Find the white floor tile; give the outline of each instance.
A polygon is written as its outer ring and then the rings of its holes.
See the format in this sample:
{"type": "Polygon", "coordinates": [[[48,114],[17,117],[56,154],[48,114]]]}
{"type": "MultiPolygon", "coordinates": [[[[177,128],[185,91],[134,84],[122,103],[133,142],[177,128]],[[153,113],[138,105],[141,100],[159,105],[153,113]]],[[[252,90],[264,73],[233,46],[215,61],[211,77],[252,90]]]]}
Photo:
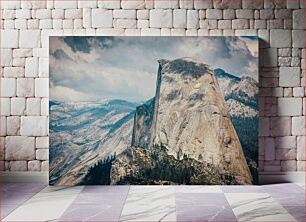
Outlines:
{"type": "Polygon", "coordinates": [[[273,198],[269,194],[265,193],[225,193],[227,200],[232,208],[235,215],[238,221],[279,221],[285,221],[287,222],[292,221],[296,221],[279,203],[275,202],[273,198]]]}
{"type": "Polygon", "coordinates": [[[19,207],[6,217],[3,221],[55,221],[60,217],[73,201],[82,190],[84,186],[72,187],[51,187],[49,186],[44,189],[38,193],[19,207]]]}
{"type": "Polygon", "coordinates": [[[175,208],[175,191],[174,187],[168,186],[131,186],[127,199],[120,217],[120,221],[165,221],[169,222],[172,221],[176,221],[175,208]]]}

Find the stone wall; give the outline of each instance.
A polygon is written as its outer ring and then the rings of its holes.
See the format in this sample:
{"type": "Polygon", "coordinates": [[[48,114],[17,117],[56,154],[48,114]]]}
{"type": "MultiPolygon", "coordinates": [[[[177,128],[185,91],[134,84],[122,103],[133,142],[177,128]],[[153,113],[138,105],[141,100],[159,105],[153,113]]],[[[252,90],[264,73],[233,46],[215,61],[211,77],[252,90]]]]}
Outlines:
{"type": "Polygon", "coordinates": [[[304,153],[305,139],[305,81],[303,73],[305,72],[304,26],[304,0],[155,0],[106,0],[94,1],[83,0],[47,1],[11,0],[1,2],[1,112],[0,169],[8,171],[48,171],[48,35],[89,35],[196,36],[223,35],[257,35],[261,38],[260,49],[260,145],[259,153],[260,163],[260,171],[300,171],[305,170],[305,157],[304,153]]]}

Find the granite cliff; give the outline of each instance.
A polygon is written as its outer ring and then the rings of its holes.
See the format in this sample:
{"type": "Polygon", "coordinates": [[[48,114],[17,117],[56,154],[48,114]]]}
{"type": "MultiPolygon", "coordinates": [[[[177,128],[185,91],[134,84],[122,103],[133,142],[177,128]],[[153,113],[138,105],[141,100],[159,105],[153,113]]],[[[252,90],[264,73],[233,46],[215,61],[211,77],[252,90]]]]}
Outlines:
{"type": "MultiPolygon", "coordinates": [[[[155,98],[143,106],[137,107],[134,122],[132,142],[132,147],[119,155],[113,165],[111,172],[111,183],[131,182],[131,178],[140,178],[139,175],[150,174],[150,169],[159,165],[154,158],[156,154],[162,156],[162,162],[165,161],[175,168],[181,166],[192,169],[190,177],[193,185],[200,181],[199,176],[209,176],[211,180],[204,183],[216,183],[247,184],[252,184],[252,178],[238,137],[230,118],[230,112],[224,98],[224,93],[220,88],[213,69],[205,63],[188,58],[183,58],[170,61],[166,60],[159,60],[158,74],[155,98]],[[155,149],[163,150],[158,154],[155,149]],[[226,181],[222,176],[230,179],[226,181]],[[142,170],[146,168],[146,173],[142,170]],[[153,107],[154,112],[150,111],[153,107]],[[214,172],[212,175],[209,171],[214,172]]],[[[139,183],[149,183],[143,181],[139,183]]]]}

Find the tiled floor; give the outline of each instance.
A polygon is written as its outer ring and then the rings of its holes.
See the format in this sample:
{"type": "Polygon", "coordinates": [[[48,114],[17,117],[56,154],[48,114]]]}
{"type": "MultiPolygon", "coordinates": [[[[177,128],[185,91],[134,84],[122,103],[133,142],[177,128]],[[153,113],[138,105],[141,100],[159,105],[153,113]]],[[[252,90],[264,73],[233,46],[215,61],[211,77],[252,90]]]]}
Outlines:
{"type": "Polygon", "coordinates": [[[275,222],[284,221],[305,221],[305,185],[292,183],[260,186],[102,186],[52,187],[39,183],[8,183],[1,185],[1,221],[109,221],[140,221],[144,222],[163,221],[182,221],[186,222],[193,221],[203,222],[208,221],[271,221],[275,222]]]}

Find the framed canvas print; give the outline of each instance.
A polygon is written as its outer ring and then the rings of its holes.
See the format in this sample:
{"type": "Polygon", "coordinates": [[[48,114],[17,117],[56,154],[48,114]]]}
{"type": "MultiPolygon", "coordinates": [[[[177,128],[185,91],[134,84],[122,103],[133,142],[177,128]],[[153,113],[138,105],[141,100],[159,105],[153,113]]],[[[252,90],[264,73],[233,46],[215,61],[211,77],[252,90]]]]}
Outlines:
{"type": "Polygon", "coordinates": [[[258,155],[258,37],[90,37],[86,37],[50,37],[50,124],[50,185],[120,185],[124,184],[161,185],[174,185],[179,184],[194,185],[257,184],[258,155]]]}

